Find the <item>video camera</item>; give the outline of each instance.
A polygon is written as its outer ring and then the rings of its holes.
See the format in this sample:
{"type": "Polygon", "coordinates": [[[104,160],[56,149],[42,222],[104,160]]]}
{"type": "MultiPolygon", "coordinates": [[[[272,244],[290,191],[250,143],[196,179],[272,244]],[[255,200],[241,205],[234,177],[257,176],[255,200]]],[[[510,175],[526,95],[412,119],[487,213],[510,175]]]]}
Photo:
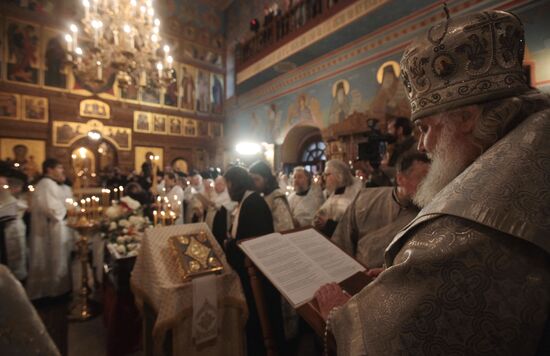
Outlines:
{"type": "Polygon", "coordinates": [[[382,159],[386,152],[388,143],[391,139],[388,134],[384,134],[380,131],[378,119],[371,118],[367,120],[367,125],[370,129],[368,133],[365,134],[366,138],[366,141],[358,144],[357,149],[358,155],[356,160],[368,161],[374,169],[378,169],[382,159]]]}

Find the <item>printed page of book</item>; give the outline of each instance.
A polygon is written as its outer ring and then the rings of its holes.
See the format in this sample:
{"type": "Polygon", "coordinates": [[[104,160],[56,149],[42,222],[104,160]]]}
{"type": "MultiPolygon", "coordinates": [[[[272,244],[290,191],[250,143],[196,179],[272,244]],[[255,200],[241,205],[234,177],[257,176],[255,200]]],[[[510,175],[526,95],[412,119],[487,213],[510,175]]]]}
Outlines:
{"type": "Polygon", "coordinates": [[[330,282],[341,282],[358,272],[364,271],[366,268],[335,245],[320,233],[314,229],[309,229],[282,235],[298,248],[314,262],[323,269],[326,274],[330,276],[330,282]]]}
{"type": "Polygon", "coordinates": [[[334,280],[323,269],[318,266],[299,249],[279,233],[275,233],[241,242],[239,245],[252,261],[273,284],[287,299],[295,308],[311,299],[319,287],[334,280]]]}

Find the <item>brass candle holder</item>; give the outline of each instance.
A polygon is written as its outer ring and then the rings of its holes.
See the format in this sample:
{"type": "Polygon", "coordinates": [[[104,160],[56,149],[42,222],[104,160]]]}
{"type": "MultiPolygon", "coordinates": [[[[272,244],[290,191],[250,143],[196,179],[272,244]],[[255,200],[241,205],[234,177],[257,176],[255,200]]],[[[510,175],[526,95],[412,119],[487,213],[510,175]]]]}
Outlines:
{"type": "Polygon", "coordinates": [[[94,214],[87,213],[83,208],[80,213],[68,220],[68,226],[78,232],[80,237],[77,243],[79,258],[81,265],[81,286],[78,295],[74,298],[72,307],[69,315],[69,319],[75,321],[85,321],[98,315],[100,310],[99,304],[90,299],[91,290],[88,285],[88,272],[89,256],[88,242],[94,233],[98,231],[100,226],[99,220],[93,219],[94,214]]]}

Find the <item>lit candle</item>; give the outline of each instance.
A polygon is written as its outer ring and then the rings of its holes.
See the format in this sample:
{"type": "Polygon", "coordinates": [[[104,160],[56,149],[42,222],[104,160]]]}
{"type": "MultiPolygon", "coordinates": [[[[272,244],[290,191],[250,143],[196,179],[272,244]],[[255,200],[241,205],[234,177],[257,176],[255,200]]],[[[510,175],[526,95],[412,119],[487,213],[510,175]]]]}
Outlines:
{"type": "Polygon", "coordinates": [[[168,68],[172,69],[173,67],[173,58],[172,56],[168,56],[167,58],[168,68]]]}
{"type": "Polygon", "coordinates": [[[140,74],[140,78],[139,85],[143,87],[146,86],[146,72],[144,71],[143,70],[140,74]]]}
{"type": "Polygon", "coordinates": [[[162,63],[158,62],[156,65],[156,66],[158,73],[159,79],[163,78],[162,77],[163,66],[162,63]]]}
{"type": "Polygon", "coordinates": [[[117,30],[113,30],[113,37],[114,45],[117,46],[119,45],[119,41],[118,32],[117,30]]]}
{"type": "Polygon", "coordinates": [[[115,200],[119,200],[118,195],[118,188],[114,188],[114,198],[115,200]]]}
{"type": "Polygon", "coordinates": [[[66,34],[64,37],[67,44],[67,50],[68,52],[72,52],[73,46],[73,40],[71,36],[72,35],[66,34]]]}
{"type": "Polygon", "coordinates": [[[158,221],[157,211],[155,209],[153,212],[153,225],[156,226],[158,221]]]}
{"type": "Polygon", "coordinates": [[[85,19],[87,19],[89,15],[89,10],[90,4],[88,0],[83,0],[82,2],[85,9],[85,19]]]}
{"type": "Polygon", "coordinates": [[[161,211],[161,218],[162,226],[165,226],[166,220],[166,215],[165,211],[161,211]]]}
{"type": "Polygon", "coordinates": [[[102,66],[100,61],[97,61],[97,79],[101,81],[102,79],[102,66]]]}
{"type": "Polygon", "coordinates": [[[82,61],[83,50],[80,47],[76,47],[75,49],[75,53],[77,56],[77,65],[80,65],[82,61]]]}
{"type": "Polygon", "coordinates": [[[124,188],[121,186],[119,186],[119,190],[120,196],[121,198],[123,196],[124,188]]]}
{"type": "Polygon", "coordinates": [[[75,24],[71,24],[70,27],[71,33],[72,31],[72,36],[73,48],[75,48],[77,47],[78,39],[78,28],[75,24]]]}
{"type": "Polygon", "coordinates": [[[171,221],[171,225],[174,225],[175,223],[175,213],[171,211],[170,214],[171,221]]]}

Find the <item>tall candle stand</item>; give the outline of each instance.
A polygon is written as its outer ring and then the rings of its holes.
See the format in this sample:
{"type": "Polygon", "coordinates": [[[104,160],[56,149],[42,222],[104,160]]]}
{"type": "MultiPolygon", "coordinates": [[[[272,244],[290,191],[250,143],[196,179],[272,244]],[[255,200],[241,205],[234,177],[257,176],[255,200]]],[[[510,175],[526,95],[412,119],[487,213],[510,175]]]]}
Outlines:
{"type": "Polygon", "coordinates": [[[68,226],[78,232],[80,237],[77,243],[79,258],[81,265],[81,287],[74,301],[69,316],[69,320],[80,321],[85,321],[99,314],[99,304],[90,299],[91,290],[88,285],[88,274],[89,256],[88,241],[92,238],[93,234],[99,231],[100,225],[99,220],[95,219],[96,214],[93,210],[94,207],[87,210],[83,207],[78,213],[73,212],[69,215],[68,226]]]}

